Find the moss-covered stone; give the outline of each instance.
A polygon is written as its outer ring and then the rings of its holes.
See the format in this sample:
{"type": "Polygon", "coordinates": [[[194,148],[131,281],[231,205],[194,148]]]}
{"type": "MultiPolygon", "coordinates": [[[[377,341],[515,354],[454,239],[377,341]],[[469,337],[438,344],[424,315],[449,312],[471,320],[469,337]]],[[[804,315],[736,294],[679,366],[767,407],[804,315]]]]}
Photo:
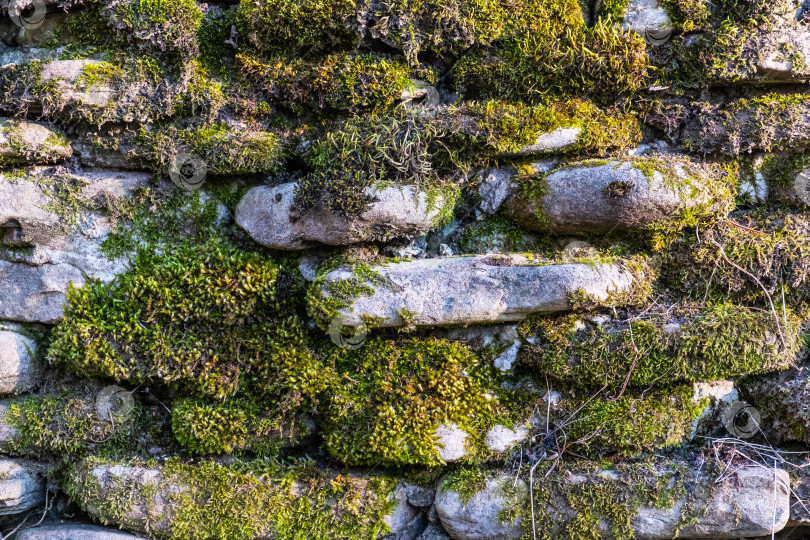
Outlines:
{"type": "Polygon", "coordinates": [[[525,397],[499,388],[497,374],[487,362],[459,343],[430,338],[390,340],[380,338],[368,341],[356,352],[332,348],[326,362],[333,364],[346,380],[336,388],[324,413],[325,446],[333,456],[347,464],[408,464],[437,465],[442,463],[437,445],[437,429],[442,425],[453,425],[467,433],[468,460],[477,461],[492,454],[485,447],[484,440],[487,431],[498,423],[509,425],[527,420],[518,416],[527,413],[518,405],[525,397]]]}
{"type": "Polygon", "coordinates": [[[373,112],[383,112],[398,99],[410,81],[410,69],[401,60],[372,55],[349,55],[344,53],[330,55],[317,62],[308,62],[299,58],[282,56],[259,61],[245,55],[237,55],[238,68],[243,76],[258,86],[263,98],[272,103],[297,111],[308,109],[347,111],[352,113],[373,112]]]}
{"type": "Polygon", "coordinates": [[[394,528],[399,531],[414,513],[397,490],[397,481],[385,475],[345,476],[306,460],[284,466],[272,461],[234,462],[226,466],[208,460],[193,465],[174,458],[160,464],[140,461],[116,462],[90,458],[77,464],[65,474],[64,484],[68,493],[90,514],[103,522],[169,540],[250,540],[258,538],[341,538],[357,540],[382,537],[394,528]]]}
{"type": "Polygon", "coordinates": [[[132,269],[108,285],[93,281],[82,289],[70,288],[64,322],[54,330],[49,356],[79,372],[139,383],[162,382],[207,396],[221,398],[245,390],[272,395],[291,410],[312,399],[315,392],[322,390],[326,372],[306,346],[301,322],[278,301],[276,285],[279,268],[273,261],[216,244],[182,248],[158,255],[144,251],[135,259],[132,269]]]}
{"type": "Polygon", "coordinates": [[[586,322],[579,314],[552,318],[535,318],[523,326],[524,335],[533,338],[534,343],[525,343],[518,358],[541,371],[557,379],[592,388],[602,387],[619,388],[626,382],[629,387],[642,387],[666,383],[719,379],[749,373],[765,373],[786,368],[795,362],[801,345],[800,320],[790,313],[779,313],[777,321],[773,312],[738,306],[720,304],[702,307],[677,307],[670,310],[649,309],[638,319],[631,311],[613,321],[586,322]]]}
{"type": "Polygon", "coordinates": [[[670,277],[670,283],[690,297],[699,298],[731,299],[742,304],[756,305],[769,310],[772,302],[782,317],[782,303],[801,313],[806,307],[810,293],[810,269],[808,265],[810,224],[804,214],[790,211],[761,209],[747,214],[734,215],[700,231],[699,235],[690,235],[670,253],[663,273],[670,277]]]}
{"type": "Polygon", "coordinates": [[[201,10],[193,0],[113,0],[104,4],[102,11],[107,20],[108,26],[119,38],[135,48],[151,50],[184,56],[193,56],[198,54],[197,32],[203,17],[201,10]]]}
{"type": "Polygon", "coordinates": [[[222,403],[208,403],[191,399],[174,401],[172,408],[172,430],[179,443],[191,452],[203,454],[228,453],[247,450],[259,455],[272,454],[279,448],[293,446],[301,443],[302,439],[312,434],[315,428],[312,418],[295,418],[291,420],[278,415],[277,406],[267,406],[248,400],[229,400],[222,403]]]}
{"type": "Polygon", "coordinates": [[[242,174],[271,173],[279,170],[287,153],[284,141],[277,135],[271,132],[251,131],[237,132],[221,123],[195,129],[180,129],[170,126],[158,131],[140,131],[138,138],[140,149],[137,154],[155,164],[161,172],[168,173],[173,161],[179,154],[184,152],[193,154],[203,160],[208,171],[214,174],[224,174],[231,175],[242,174]]]}

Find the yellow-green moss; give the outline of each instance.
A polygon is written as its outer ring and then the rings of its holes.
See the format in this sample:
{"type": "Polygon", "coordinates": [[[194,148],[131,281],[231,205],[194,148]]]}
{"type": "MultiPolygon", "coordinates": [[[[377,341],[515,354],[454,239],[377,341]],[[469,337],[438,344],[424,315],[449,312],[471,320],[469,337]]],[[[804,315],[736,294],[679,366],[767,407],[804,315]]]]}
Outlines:
{"type": "MultiPolygon", "coordinates": [[[[619,453],[626,457],[682,444],[688,441],[693,428],[693,423],[707,406],[707,400],[692,401],[694,392],[691,386],[681,386],[676,388],[642,392],[634,391],[623,395],[615,400],[601,398],[590,400],[590,396],[582,397],[589,392],[580,392],[579,398],[567,399],[560,406],[570,412],[577,411],[563,430],[565,441],[560,441],[562,445],[571,444],[575,451],[595,456],[605,453],[619,453]]],[[[664,377],[663,386],[670,380],[664,377]]]]}
{"type": "Polygon", "coordinates": [[[509,410],[520,400],[499,388],[497,374],[487,362],[473,353],[464,344],[429,338],[401,338],[396,341],[376,338],[366,342],[361,349],[352,352],[332,347],[326,360],[345,376],[342,384],[335,388],[324,414],[325,446],[332,456],[347,464],[440,464],[435,433],[438,426],[454,424],[468,433],[469,460],[475,460],[488,453],[482,444],[486,432],[497,423],[510,424],[527,418],[517,419],[509,410]]]}
{"type": "Polygon", "coordinates": [[[114,0],[106,5],[102,12],[107,17],[108,25],[120,39],[126,41],[128,45],[152,50],[158,53],[177,54],[188,57],[198,54],[197,32],[203,17],[200,9],[194,0],[114,0]]]}
{"type": "Polygon", "coordinates": [[[260,455],[273,453],[277,448],[293,445],[309,434],[311,429],[302,421],[283,417],[276,406],[264,406],[252,400],[229,400],[222,403],[208,403],[191,399],[174,401],[172,408],[172,431],[180,444],[192,452],[201,454],[224,453],[247,450],[260,455]]]}
{"type": "Polygon", "coordinates": [[[281,400],[292,409],[309,400],[324,386],[325,371],[306,346],[301,322],[278,302],[276,287],[278,267],[273,261],[226,247],[208,244],[181,248],[162,253],[140,252],[135,259],[131,270],[118,276],[110,285],[91,280],[84,288],[70,287],[64,321],[53,331],[50,357],[81,373],[141,383],[161,382],[216,398],[232,395],[241,389],[267,393],[281,400]]]}
{"type": "Polygon", "coordinates": [[[193,464],[171,459],[159,465],[153,462],[113,462],[96,459],[88,459],[74,466],[63,481],[67,492],[84,508],[92,507],[103,523],[125,523],[156,537],[169,540],[249,540],[260,537],[292,540],[306,538],[331,538],[347,540],[366,540],[385,536],[390,530],[384,519],[396,508],[397,502],[392,496],[397,484],[396,479],[380,474],[361,477],[346,476],[304,460],[283,466],[273,461],[262,460],[249,462],[235,461],[228,466],[209,461],[193,464]],[[94,467],[115,465],[149,467],[158,470],[158,476],[126,480],[113,477],[105,487],[93,474],[94,467]]]}
{"type": "Polygon", "coordinates": [[[271,173],[279,170],[286,155],[285,144],[278,135],[268,132],[236,132],[222,124],[200,128],[183,130],[170,126],[158,131],[141,130],[138,137],[139,149],[137,153],[155,164],[164,172],[168,171],[173,160],[182,152],[188,152],[202,159],[205,163],[207,170],[215,174],[238,174],[271,173]]]}
{"type": "Polygon", "coordinates": [[[584,321],[579,315],[568,315],[546,318],[535,317],[523,326],[525,335],[537,338],[535,344],[525,343],[519,358],[542,372],[559,379],[590,388],[609,387],[619,389],[627,379],[631,388],[684,381],[715,380],[743,374],[765,373],[785,368],[795,362],[800,345],[800,320],[789,312],[784,319],[780,312],[778,328],[773,313],[743,307],[719,304],[700,308],[673,308],[667,313],[650,309],[643,318],[632,318],[632,312],[622,315],[620,319],[598,325],[584,321]],[[785,346],[781,341],[779,330],[785,338],[785,346]]]}

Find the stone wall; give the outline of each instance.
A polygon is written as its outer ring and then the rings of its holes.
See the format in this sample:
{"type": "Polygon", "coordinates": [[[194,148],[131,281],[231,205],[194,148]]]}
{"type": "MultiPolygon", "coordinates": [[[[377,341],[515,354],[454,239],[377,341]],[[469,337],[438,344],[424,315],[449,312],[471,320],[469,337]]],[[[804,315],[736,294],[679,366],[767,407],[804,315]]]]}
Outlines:
{"type": "Polygon", "coordinates": [[[31,540],[115,539],[232,540],[313,538],[423,540],[751,538],[803,538],[810,523],[807,315],[810,304],[810,4],[797,0],[253,0],[202,3],[186,0],[0,0],[0,536],[31,540]]]}

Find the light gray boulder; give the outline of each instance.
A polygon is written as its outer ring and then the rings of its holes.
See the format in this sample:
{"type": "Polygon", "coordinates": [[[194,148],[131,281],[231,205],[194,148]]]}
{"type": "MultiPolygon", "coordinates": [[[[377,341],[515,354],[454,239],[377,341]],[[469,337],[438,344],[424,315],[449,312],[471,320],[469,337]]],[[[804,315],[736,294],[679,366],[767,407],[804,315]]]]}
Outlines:
{"type": "Polygon", "coordinates": [[[629,0],[624,12],[624,16],[621,25],[625,30],[636,32],[641,35],[652,32],[656,33],[667,30],[672,30],[672,22],[666,10],[659,4],[657,0],[629,0]]]}
{"type": "Polygon", "coordinates": [[[16,332],[0,329],[0,393],[5,394],[26,392],[39,385],[43,375],[43,369],[36,357],[37,347],[35,341],[16,332]]]}
{"type": "Polygon", "coordinates": [[[74,104],[102,108],[107,106],[113,99],[115,92],[111,86],[103,82],[88,85],[86,78],[82,78],[86,68],[96,66],[102,62],[88,59],[81,59],[77,60],[55,60],[43,64],[39,82],[46,84],[52,82],[60,97],[67,104],[74,104]]]}
{"type": "Polygon", "coordinates": [[[45,490],[44,479],[34,466],[23,462],[6,459],[0,459],[0,515],[9,515],[18,514],[30,510],[45,501],[45,490]]]}
{"type": "Polygon", "coordinates": [[[135,540],[142,537],[113,529],[90,525],[65,523],[58,525],[50,525],[29,529],[24,529],[17,534],[16,540],[135,540]]]}
{"type": "Polygon", "coordinates": [[[637,229],[652,225],[676,221],[684,211],[691,210],[701,215],[732,208],[733,196],[732,191],[711,174],[720,174],[696,163],[659,158],[638,158],[623,161],[599,162],[585,162],[556,169],[544,176],[541,190],[521,190],[505,202],[507,216],[528,229],[568,234],[637,229]]]}
{"type": "Polygon", "coordinates": [[[23,322],[36,322],[52,324],[61,320],[69,282],[80,288],[88,277],[107,282],[126,270],[128,263],[126,259],[109,260],[101,251],[101,244],[113,229],[109,217],[94,209],[94,200],[119,200],[133,196],[135,190],[148,185],[150,175],[143,173],[94,172],[70,175],[78,188],[78,200],[86,203],[77,215],[75,210],[63,214],[56,211],[59,201],[49,184],[67,181],[64,177],[34,177],[19,179],[0,179],[0,230],[4,231],[1,244],[12,249],[4,250],[0,259],[0,319],[23,322]]]}
{"type": "MultiPolygon", "coordinates": [[[[613,295],[632,291],[637,283],[632,273],[618,264],[601,263],[592,265],[581,263],[549,265],[538,265],[521,255],[499,256],[484,256],[425,259],[374,266],[371,271],[377,276],[364,280],[371,293],[358,293],[350,304],[336,313],[324,313],[327,325],[338,316],[344,326],[362,326],[364,318],[371,317],[379,327],[401,327],[411,323],[417,326],[459,325],[521,320],[533,313],[548,313],[566,311],[572,308],[570,295],[579,292],[601,301],[608,301],[613,295]]],[[[356,283],[358,278],[351,267],[342,267],[330,272],[314,283],[312,287],[318,287],[322,300],[328,301],[332,289],[340,287],[339,283],[356,283]]]]}
{"type": "Polygon", "coordinates": [[[397,237],[422,234],[435,225],[442,215],[444,205],[454,203],[446,200],[440,195],[433,197],[411,186],[375,188],[366,188],[365,192],[372,200],[368,209],[355,219],[348,219],[332,212],[320,204],[298,216],[292,214],[296,183],[288,183],[275,187],[261,186],[252,188],[243,198],[236,209],[236,222],[259,244],[275,249],[298,250],[322,244],[331,245],[347,245],[358,242],[374,240],[386,240],[397,237]]]}
{"type": "Polygon", "coordinates": [[[486,479],[485,487],[466,501],[460,494],[448,485],[448,477],[443,478],[438,487],[435,506],[441,524],[450,537],[456,540],[505,540],[519,538],[525,533],[524,524],[520,519],[501,521],[500,512],[522,508],[526,504],[529,497],[528,483],[521,479],[516,480],[512,475],[501,475],[486,479]]]}
{"type": "Polygon", "coordinates": [[[72,155],[72,148],[67,139],[59,132],[55,130],[34,122],[0,119],[0,164],[7,163],[29,164],[52,163],[63,161],[72,155]]]}

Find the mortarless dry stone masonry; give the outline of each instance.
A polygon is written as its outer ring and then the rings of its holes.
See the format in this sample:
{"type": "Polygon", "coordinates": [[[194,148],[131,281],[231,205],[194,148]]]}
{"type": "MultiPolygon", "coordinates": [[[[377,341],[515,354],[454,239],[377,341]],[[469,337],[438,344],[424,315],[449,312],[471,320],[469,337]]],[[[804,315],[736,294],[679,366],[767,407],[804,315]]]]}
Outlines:
{"type": "Polygon", "coordinates": [[[22,540],[387,538],[396,540],[619,539],[804,537],[810,522],[810,395],[806,331],[810,291],[810,3],[798,0],[252,0],[200,3],[189,0],[0,0],[0,533],[22,540]]]}

